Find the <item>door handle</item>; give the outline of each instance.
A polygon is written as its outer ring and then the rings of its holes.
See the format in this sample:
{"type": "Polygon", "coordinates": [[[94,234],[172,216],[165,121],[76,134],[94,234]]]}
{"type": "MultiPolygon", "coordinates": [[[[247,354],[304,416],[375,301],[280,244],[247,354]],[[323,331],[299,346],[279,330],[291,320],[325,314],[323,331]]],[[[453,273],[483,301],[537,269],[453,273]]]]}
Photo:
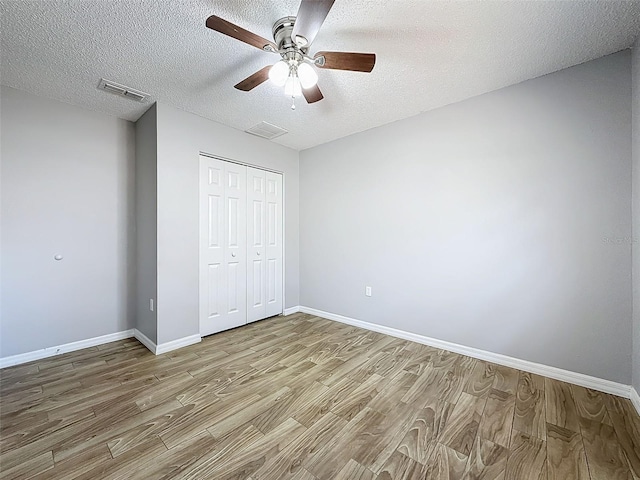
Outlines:
{"type": "Polygon", "coordinates": [[[257,254],[259,256],[262,254],[258,251],[257,254]]]}
{"type": "Polygon", "coordinates": [[[236,257],[236,253],[234,252],[232,252],[231,255],[232,257],[236,257]]]}

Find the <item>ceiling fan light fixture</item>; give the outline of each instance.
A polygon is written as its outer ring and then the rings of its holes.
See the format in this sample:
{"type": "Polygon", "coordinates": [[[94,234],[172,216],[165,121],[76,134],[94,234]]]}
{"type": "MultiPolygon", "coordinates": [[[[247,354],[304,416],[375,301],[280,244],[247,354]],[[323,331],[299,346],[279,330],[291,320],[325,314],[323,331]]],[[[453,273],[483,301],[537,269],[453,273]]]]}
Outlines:
{"type": "Polygon", "coordinates": [[[300,79],[296,75],[291,75],[286,79],[285,88],[285,95],[293,97],[297,97],[301,95],[301,86],[300,79]]]}
{"type": "Polygon", "coordinates": [[[269,71],[269,78],[271,82],[278,86],[284,86],[289,76],[290,67],[288,63],[283,60],[281,60],[274,64],[269,71]]]}
{"type": "Polygon", "coordinates": [[[318,80],[318,76],[313,67],[306,63],[301,63],[298,67],[297,71],[298,75],[302,88],[307,89],[312,87],[316,85],[318,80]]]}
{"type": "Polygon", "coordinates": [[[303,95],[308,104],[315,103],[325,98],[317,85],[318,77],[316,68],[370,73],[375,65],[376,56],[372,53],[321,51],[311,56],[309,49],[336,0],[301,0],[297,15],[284,17],[274,22],[272,30],[273,42],[215,15],[209,16],[206,21],[206,27],[222,34],[264,51],[280,55],[281,59],[273,65],[267,65],[235,85],[236,89],[247,92],[269,80],[277,86],[284,87],[285,94],[292,97],[292,109],[295,109],[295,97],[303,95]]]}

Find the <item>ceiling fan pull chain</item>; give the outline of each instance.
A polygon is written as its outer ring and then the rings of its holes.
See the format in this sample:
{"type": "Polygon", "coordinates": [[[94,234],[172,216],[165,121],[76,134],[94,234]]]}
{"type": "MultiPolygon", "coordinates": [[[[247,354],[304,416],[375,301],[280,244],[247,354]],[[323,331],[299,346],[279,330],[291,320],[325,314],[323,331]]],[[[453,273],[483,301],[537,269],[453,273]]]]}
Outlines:
{"type": "Polygon", "coordinates": [[[294,110],[296,109],[295,104],[295,96],[290,97],[292,98],[292,102],[291,109],[294,110]]]}

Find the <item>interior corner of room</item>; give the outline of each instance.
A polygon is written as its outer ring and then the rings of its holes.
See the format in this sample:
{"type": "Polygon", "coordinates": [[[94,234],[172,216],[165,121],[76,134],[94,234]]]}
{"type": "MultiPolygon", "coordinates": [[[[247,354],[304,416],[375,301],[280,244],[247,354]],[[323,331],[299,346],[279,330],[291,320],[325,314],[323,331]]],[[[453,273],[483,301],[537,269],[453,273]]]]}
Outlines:
{"type": "Polygon", "coordinates": [[[640,45],[635,47],[354,134],[300,150],[265,140],[159,101],[134,122],[5,86],[1,86],[1,168],[2,256],[0,364],[6,366],[134,335],[156,354],[199,341],[203,331],[202,249],[203,233],[202,162],[211,159],[225,173],[223,161],[247,169],[256,168],[282,177],[282,274],[277,306],[263,315],[301,311],[563,378],[630,397],[640,388],[640,45]]]}

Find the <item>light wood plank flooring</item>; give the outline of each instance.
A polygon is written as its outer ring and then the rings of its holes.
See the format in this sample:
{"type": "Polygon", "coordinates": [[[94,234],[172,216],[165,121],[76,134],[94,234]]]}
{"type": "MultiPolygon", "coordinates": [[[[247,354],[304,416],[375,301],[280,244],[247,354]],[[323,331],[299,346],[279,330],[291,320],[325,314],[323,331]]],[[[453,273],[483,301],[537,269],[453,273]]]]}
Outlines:
{"type": "Polygon", "coordinates": [[[134,339],[122,341],[1,370],[0,479],[274,479],[317,480],[375,479],[640,480],[640,420],[628,400],[308,315],[298,314],[287,317],[278,317],[206,338],[200,344],[156,357],[134,339]]]}

